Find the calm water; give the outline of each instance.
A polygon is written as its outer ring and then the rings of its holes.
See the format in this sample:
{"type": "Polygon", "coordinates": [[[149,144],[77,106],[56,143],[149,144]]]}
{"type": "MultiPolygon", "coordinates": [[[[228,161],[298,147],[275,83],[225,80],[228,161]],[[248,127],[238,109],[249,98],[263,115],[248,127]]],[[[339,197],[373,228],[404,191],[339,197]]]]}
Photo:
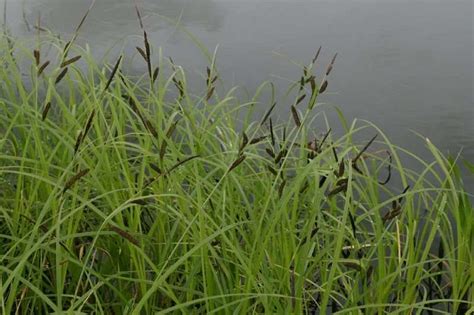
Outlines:
{"type": "MultiPolygon", "coordinates": [[[[191,77],[203,72],[207,64],[206,59],[193,42],[162,16],[176,18],[200,40],[212,52],[218,44],[218,66],[228,87],[237,84],[252,92],[263,80],[272,79],[282,92],[290,80],[298,79],[301,72],[290,60],[306,63],[312,58],[317,47],[323,46],[323,59],[325,64],[334,52],[339,53],[327,94],[320,100],[340,107],[349,119],[358,118],[367,119],[382,127],[394,142],[422,154],[424,142],[410,130],[421,133],[446,152],[456,153],[462,149],[464,157],[474,162],[473,21],[474,10],[472,1],[399,1],[341,0],[335,1],[217,0],[140,0],[147,28],[155,46],[162,46],[164,56],[172,56],[175,62],[187,68],[191,77]]],[[[113,45],[133,53],[134,42],[140,41],[140,31],[131,0],[98,0],[81,33],[81,40],[88,42],[94,52],[100,56],[113,45]]],[[[29,36],[23,17],[33,25],[40,11],[43,25],[64,35],[72,32],[91,2],[87,0],[7,0],[7,24],[16,36],[29,36]]],[[[286,116],[287,109],[280,108],[279,115],[286,116]]],[[[141,70],[141,65],[136,61],[135,70],[141,70]]]]}

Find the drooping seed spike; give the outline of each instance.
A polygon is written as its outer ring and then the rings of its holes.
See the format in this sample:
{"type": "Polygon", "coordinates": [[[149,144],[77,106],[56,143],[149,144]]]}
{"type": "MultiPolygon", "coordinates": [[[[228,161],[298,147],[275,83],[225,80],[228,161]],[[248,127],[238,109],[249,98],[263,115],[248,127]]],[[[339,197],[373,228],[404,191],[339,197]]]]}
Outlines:
{"type": "Polygon", "coordinates": [[[64,68],[58,76],[55,81],[55,84],[61,83],[59,82],[64,78],[68,71],[68,68],[64,68]]]}
{"type": "Polygon", "coordinates": [[[77,173],[67,181],[64,187],[62,192],[63,194],[72,187],[75,183],[83,177],[88,174],[89,170],[90,169],[83,169],[77,173]]]}
{"type": "Polygon", "coordinates": [[[74,148],[74,154],[76,154],[78,152],[80,145],[82,141],[83,136],[83,132],[80,132],[77,137],[76,140],[74,148]]]}
{"type": "Polygon", "coordinates": [[[268,165],[267,164],[267,169],[275,176],[277,176],[278,173],[277,172],[274,168],[268,165]]]}
{"type": "Polygon", "coordinates": [[[407,185],[404,189],[399,199],[398,200],[398,201],[400,204],[403,200],[403,195],[409,190],[410,186],[411,185],[407,185]]]}
{"type": "Polygon", "coordinates": [[[294,107],[295,106],[296,106],[302,102],[306,96],[306,94],[304,94],[300,96],[295,103],[294,107]]]}
{"type": "Polygon", "coordinates": [[[283,158],[284,157],[285,157],[288,152],[286,149],[282,149],[279,153],[275,158],[275,164],[278,164],[283,158]]]}
{"type": "Polygon", "coordinates": [[[300,80],[299,91],[302,91],[304,87],[305,83],[305,78],[303,75],[300,80]]]}
{"type": "Polygon", "coordinates": [[[314,65],[316,62],[320,54],[322,47],[323,46],[320,46],[317,51],[314,58],[313,57],[312,64],[314,65]]]}
{"type": "Polygon", "coordinates": [[[66,67],[71,64],[76,62],[80,59],[81,59],[82,56],[78,55],[78,56],[73,57],[63,62],[60,66],[60,68],[62,68],[66,67]]]}
{"type": "Polygon", "coordinates": [[[157,66],[154,71],[153,74],[152,83],[156,83],[155,82],[158,77],[160,68],[157,66]]]}
{"type": "Polygon", "coordinates": [[[254,137],[251,141],[250,139],[250,143],[251,145],[259,143],[264,140],[269,136],[267,135],[268,136],[263,136],[255,138],[254,137]]]}
{"type": "Polygon", "coordinates": [[[337,175],[338,177],[342,177],[344,175],[345,169],[345,165],[344,160],[341,160],[340,164],[339,162],[339,167],[337,175]]]}
{"type": "Polygon", "coordinates": [[[265,150],[267,153],[269,155],[273,158],[275,158],[275,154],[274,153],[270,148],[266,148],[265,150]]]}
{"type": "Polygon", "coordinates": [[[343,185],[338,186],[335,188],[330,192],[329,191],[328,197],[331,197],[341,192],[345,192],[347,189],[347,184],[343,184],[343,185]]]}
{"type": "Polygon", "coordinates": [[[332,150],[336,163],[340,162],[339,161],[336,149],[333,144],[332,149],[332,150]]]}
{"type": "Polygon", "coordinates": [[[263,125],[269,117],[271,114],[277,103],[275,102],[274,102],[267,112],[265,114],[263,117],[261,122],[260,125],[263,125]]]}
{"type": "Polygon", "coordinates": [[[328,86],[328,82],[329,81],[325,80],[324,81],[321,85],[319,90],[319,94],[321,94],[325,92],[328,86]]]}
{"type": "Polygon", "coordinates": [[[321,175],[320,177],[319,184],[319,188],[321,188],[323,186],[327,179],[327,176],[321,175]]]}
{"type": "Polygon", "coordinates": [[[297,111],[295,107],[292,104],[291,109],[292,115],[295,123],[297,127],[301,127],[301,122],[297,111]]]}
{"type": "Polygon", "coordinates": [[[42,120],[44,121],[46,118],[49,111],[51,107],[51,102],[48,102],[45,106],[42,113],[42,120]]]}
{"type": "Polygon", "coordinates": [[[93,119],[95,116],[95,110],[92,110],[92,111],[86,123],[82,137],[81,141],[85,138],[89,131],[91,127],[93,120],[93,119]]]}
{"type": "Polygon", "coordinates": [[[37,74],[39,77],[50,63],[49,59],[48,61],[44,62],[40,67],[38,70],[38,74],[37,74]]]}
{"type": "Polygon", "coordinates": [[[144,27],[140,11],[138,7],[138,5],[136,1],[134,1],[134,5],[136,12],[136,13],[138,17],[139,23],[141,29],[144,30],[144,27]]]}
{"type": "Polygon", "coordinates": [[[387,171],[388,173],[386,179],[383,181],[379,181],[379,184],[383,186],[384,185],[385,185],[390,181],[392,174],[392,156],[390,152],[391,151],[386,151],[389,157],[389,159],[387,167],[387,171]]]}
{"type": "Polygon", "coordinates": [[[110,226],[110,230],[111,230],[116,233],[120,236],[128,241],[138,247],[139,245],[139,243],[137,239],[133,237],[130,233],[126,232],[126,231],[114,226],[110,226]]]}
{"type": "Polygon", "coordinates": [[[35,49],[33,53],[34,54],[35,62],[36,66],[39,66],[40,62],[40,50],[36,49],[35,49]]]}
{"type": "Polygon", "coordinates": [[[215,90],[215,89],[214,85],[213,87],[211,87],[208,91],[206,95],[206,101],[209,101],[211,98],[215,90]]]}
{"type": "Polygon", "coordinates": [[[121,54],[120,56],[116,62],[108,80],[104,89],[105,92],[108,89],[112,82],[115,75],[116,74],[123,56],[121,54]]]}
{"type": "Polygon", "coordinates": [[[245,132],[243,132],[242,137],[242,142],[240,146],[239,151],[241,151],[246,147],[249,142],[248,136],[247,136],[245,132]]]}
{"type": "Polygon", "coordinates": [[[240,165],[246,158],[246,156],[244,155],[242,155],[236,159],[231,165],[228,170],[228,174],[230,172],[240,165]]]}
{"type": "Polygon", "coordinates": [[[162,174],[162,170],[159,167],[159,166],[153,163],[150,163],[149,165],[153,171],[154,170],[157,173],[161,175],[162,174]]]}
{"type": "Polygon", "coordinates": [[[333,57],[330,64],[328,66],[326,70],[326,76],[328,76],[332,70],[334,66],[335,61],[337,56],[337,52],[333,57]]]}
{"type": "Polygon", "coordinates": [[[356,236],[357,229],[356,228],[355,220],[351,212],[350,211],[348,212],[351,225],[354,239],[358,238],[356,236]]]}
{"type": "Polygon", "coordinates": [[[353,163],[356,163],[362,155],[369,147],[377,137],[378,135],[376,134],[364,147],[353,160],[353,163]]]}
{"type": "Polygon", "coordinates": [[[313,94],[315,93],[316,89],[316,82],[315,78],[316,80],[315,76],[311,76],[309,80],[312,93],[313,94]]]}
{"type": "Polygon", "coordinates": [[[330,134],[332,130],[332,128],[329,128],[328,130],[323,137],[323,139],[322,139],[320,144],[319,146],[321,149],[330,134]]]}
{"type": "Polygon", "coordinates": [[[137,46],[136,48],[140,55],[141,55],[145,62],[148,62],[148,59],[144,50],[141,48],[137,46]]]}
{"type": "Polygon", "coordinates": [[[271,139],[272,147],[276,146],[275,145],[275,139],[273,127],[272,120],[270,117],[269,126],[270,124],[270,129],[271,139]]]}

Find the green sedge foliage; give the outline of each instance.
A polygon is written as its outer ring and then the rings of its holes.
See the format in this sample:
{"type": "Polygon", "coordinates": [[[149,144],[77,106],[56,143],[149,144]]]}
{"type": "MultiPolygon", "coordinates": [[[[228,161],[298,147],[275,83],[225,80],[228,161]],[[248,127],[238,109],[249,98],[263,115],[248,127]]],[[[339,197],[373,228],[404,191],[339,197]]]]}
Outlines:
{"type": "Polygon", "coordinates": [[[381,130],[366,121],[347,124],[340,115],[346,133],[335,138],[316,99],[326,88],[334,60],[317,81],[313,75],[318,59],[310,63],[291,87],[288,96],[290,112],[287,122],[274,119],[273,104],[260,103],[260,94],[272,85],[264,83],[254,98],[243,104],[234,95],[234,90],[220,91],[214,62],[203,75],[204,91],[189,91],[184,69],[151,53],[151,47],[140,48],[135,58],[146,63],[147,71],[142,77],[127,76],[123,70],[127,57],[114,58],[107,67],[98,64],[87,50],[52,39],[30,49],[4,36],[1,40],[0,69],[0,309],[2,314],[162,314],[167,313],[222,314],[338,312],[342,314],[419,314],[424,311],[446,314],[468,311],[473,300],[473,209],[463,188],[455,161],[445,158],[427,139],[425,144],[433,155],[430,163],[391,143],[381,130]],[[268,108],[266,114],[252,122],[252,111],[256,106],[268,108]],[[407,170],[401,160],[416,160],[421,167],[407,170]],[[371,143],[359,134],[378,135],[371,143]]]}

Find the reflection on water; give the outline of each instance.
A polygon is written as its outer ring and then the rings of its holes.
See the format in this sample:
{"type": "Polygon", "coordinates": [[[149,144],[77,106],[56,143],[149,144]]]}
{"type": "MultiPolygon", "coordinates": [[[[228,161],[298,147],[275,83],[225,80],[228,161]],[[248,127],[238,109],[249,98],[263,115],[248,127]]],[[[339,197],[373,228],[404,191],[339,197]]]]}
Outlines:
{"type": "MultiPolygon", "coordinates": [[[[193,28],[201,28],[208,32],[217,31],[222,24],[223,17],[222,12],[217,12],[217,4],[212,0],[201,0],[197,1],[181,0],[162,0],[158,1],[150,0],[138,1],[150,33],[171,28],[172,24],[159,17],[163,16],[178,21],[181,25],[193,28]]],[[[96,0],[93,8],[81,33],[82,37],[90,41],[107,45],[118,39],[139,33],[138,23],[133,1],[101,0],[96,0]]],[[[43,25],[49,29],[64,33],[73,32],[79,22],[90,5],[92,1],[66,0],[23,0],[22,5],[13,2],[8,4],[8,9],[14,11],[20,11],[30,24],[35,24],[39,13],[40,14],[43,25]]],[[[21,23],[11,21],[20,29],[21,23]]]]}
{"type": "MultiPolygon", "coordinates": [[[[263,80],[271,78],[281,90],[292,80],[298,78],[300,71],[289,59],[308,62],[319,45],[324,47],[323,60],[328,60],[336,50],[339,54],[328,92],[323,101],[340,106],[349,119],[356,117],[367,119],[383,127],[395,142],[421,153],[422,142],[409,131],[414,130],[428,137],[442,149],[456,154],[462,147],[465,157],[474,161],[473,39],[473,1],[414,1],[408,2],[391,0],[379,1],[341,1],[223,0],[139,0],[152,43],[162,46],[165,54],[194,73],[204,71],[207,62],[196,45],[176,29],[175,25],[160,16],[177,19],[202,41],[211,51],[219,44],[218,65],[226,85],[238,84],[252,92],[263,80]]],[[[118,40],[137,40],[140,32],[132,0],[98,0],[82,31],[82,39],[90,43],[93,51],[104,50],[118,40]]],[[[24,0],[25,16],[32,24],[40,11],[44,25],[59,32],[71,32],[89,5],[89,1],[71,0],[24,0]]],[[[21,0],[8,0],[8,25],[17,36],[28,36],[22,19],[21,0]]],[[[278,113],[286,117],[289,108],[282,103],[278,113]]]]}

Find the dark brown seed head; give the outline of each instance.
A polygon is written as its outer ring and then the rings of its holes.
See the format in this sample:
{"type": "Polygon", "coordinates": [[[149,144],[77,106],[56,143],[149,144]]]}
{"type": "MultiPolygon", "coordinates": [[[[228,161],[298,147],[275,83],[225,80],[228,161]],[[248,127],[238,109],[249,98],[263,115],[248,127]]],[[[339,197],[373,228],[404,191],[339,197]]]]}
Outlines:
{"type": "Polygon", "coordinates": [[[340,162],[339,161],[336,149],[334,145],[332,147],[332,151],[336,162],[340,162]]]}
{"type": "Polygon", "coordinates": [[[160,68],[157,66],[154,71],[153,74],[152,83],[154,83],[158,77],[160,68]]]}
{"type": "Polygon", "coordinates": [[[135,238],[129,233],[117,227],[111,226],[110,225],[110,230],[111,230],[119,235],[123,238],[127,240],[131,243],[137,246],[139,246],[139,243],[137,239],[135,238]]]}
{"type": "Polygon", "coordinates": [[[344,160],[341,160],[339,164],[339,168],[338,170],[337,177],[342,177],[344,175],[345,167],[344,160]]]}
{"type": "Polygon", "coordinates": [[[190,161],[199,157],[199,155],[195,155],[186,158],[182,160],[177,163],[166,172],[168,174],[170,174],[173,170],[186,163],[190,161]]]}
{"type": "Polygon", "coordinates": [[[320,147],[321,149],[327,139],[332,130],[330,127],[328,130],[321,141],[319,148],[320,147]]]}
{"type": "Polygon", "coordinates": [[[336,183],[336,187],[337,186],[347,185],[348,183],[348,178],[343,178],[339,179],[336,183]]]}
{"type": "Polygon", "coordinates": [[[276,157],[275,160],[275,164],[277,164],[281,161],[283,157],[285,157],[288,152],[286,149],[282,149],[276,157]]]}
{"type": "Polygon", "coordinates": [[[322,47],[323,46],[320,46],[317,51],[314,58],[313,57],[312,64],[315,64],[320,54],[322,47]]]}
{"type": "Polygon", "coordinates": [[[46,118],[51,106],[51,102],[48,102],[45,106],[42,113],[42,120],[44,121],[46,118]]]}
{"type": "Polygon", "coordinates": [[[50,61],[49,60],[47,61],[41,65],[39,69],[38,70],[38,76],[40,76],[48,65],[50,64],[50,61]]]}
{"type": "Polygon", "coordinates": [[[144,27],[140,11],[139,10],[138,5],[135,0],[134,3],[134,5],[138,18],[140,26],[141,29],[144,30],[144,27]]]}
{"type": "Polygon", "coordinates": [[[349,217],[351,224],[352,230],[354,239],[358,238],[356,236],[357,229],[356,228],[355,220],[351,212],[349,210],[348,215],[349,213],[349,217]]]}
{"type": "Polygon", "coordinates": [[[331,191],[329,192],[328,197],[331,197],[341,192],[345,192],[347,189],[347,184],[343,184],[339,186],[337,186],[331,191]]]}
{"type": "Polygon", "coordinates": [[[265,114],[263,117],[261,122],[260,125],[263,125],[269,117],[271,113],[275,107],[276,105],[276,103],[277,102],[273,103],[271,107],[269,109],[265,114]]]}
{"type": "Polygon", "coordinates": [[[336,62],[337,52],[336,54],[335,52],[334,57],[333,56],[331,62],[328,66],[326,70],[326,75],[329,75],[330,74],[332,69],[334,66],[334,62],[336,62]]]}
{"type": "Polygon", "coordinates": [[[82,141],[83,135],[83,134],[84,133],[80,132],[76,139],[75,145],[74,148],[74,154],[76,154],[82,141]]]}
{"type": "Polygon", "coordinates": [[[269,136],[260,136],[262,137],[252,138],[254,139],[250,140],[250,144],[253,145],[251,144],[255,144],[259,143],[267,138],[269,136]]]}
{"type": "Polygon", "coordinates": [[[292,115],[295,123],[297,127],[301,127],[301,122],[297,111],[295,107],[292,104],[291,109],[292,115]]]}
{"type": "Polygon", "coordinates": [[[68,190],[79,180],[83,177],[88,174],[89,170],[90,169],[83,169],[76,174],[67,181],[64,187],[63,192],[64,193],[68,190]]]}
{"type": "Polygon", "coordinates": [[[64,68],[61,72],[56,79],[55,84],[58,84],[64,77],[67,74],[68,68],[64,68]]]}
{"type": "Polygon", "coordinates": [[[273,150],[269,149],[271,148],[266,148],[265,150],[267,153],[268,154],[273,158],[275,158],[275,154],[274,154],[273,150]]]}
{"type": "Polygon", "coordinates": [[[34,55],[36,66],[39,66],[40,62],[40,50],[34,50],[34,55]]]}
{"type": "Polygon", "coordinates": [[[316,83],[315,76],[311,76],[309,79],[310,84],[311,88],[312,94],[314,94],[316,90],[316,83]]]}
{"type": "Polygon", "coordinates": [[[230,172],[242,163],[246,158],[246,156],[244,155],[242,155],[236,159],[229,168],[228,172],[230,172]]]}
{"type": "Polygon", "coordinates": [[[215,88],[213,85],[208,91],[206,97],[206,101],[209,101],[213,94],[215,90],[215,88]]]}
{"type": "Polygon", "coordinates": [[[121,55],[116,62],[108,80],[104,89],[105,92],[109,87],[112,82],[114,77],[117,72],[121,61],[123,56],[121,55]]]}
{"type": "Polygon", "coordinates": [[[81,60],[81,56],[79,55],[74,57],[73,57],[68,60],[64,61],[60,66],[60,68],[63,68],[79,60],[80,58],[81,60]]]}
{"type": "Polygon", "coordinates": [[[306,96],[306,94],[304,94],[300,96],[295,103],[294,107],[295,106],[296,106],[302,102],[306,96]]]}
{"type": "Polygon", "coordinates": [[[326,91],[328,85],[328,81],[327,80],[323,80],[325,81],[321,84],[319,91],[319,94],[325,93],[323,92],[326,91]]]}
{"type": "Polygon", "coordinates": [[[245,132],[243,132],[242,137],[242,141],[240,146],[239,151],[240,152],[246,147],[249,142],[248,136],[247,136],[245,132]]]}
{"type": "Polygon", "coordinates": [[[277,171],[272,167],[268,165],[267,168],[273,175],[277,176],[277,171]]]}
{"type": "Polygon", "coordinates": [[[335,61],[337,56],[337,52],[333,57],[330,64],[328,66],[326,70],[326,76],[329,75],[332,70],[334,66],[335,61]]]}
{"type": "Polygon", "coordinates": [[[162,174],[162,172],[158,165],[151,163],[149,165],[156,173],[161,174],[162,174]]]}
{"type": "Polygon", "coordinates": [[[320,177],[319,184],[319,188],[321,188],[324,184],[327,179],[327,176],[321,175],[320,177]]]}
{"type": "Polygon", "coordinates": [[[159,156],[161,161],[162,161],[165,155],[167,146],[168,144],[166,139],[163,139],[160,149],[160,151],[159,156]]]}
{"type": "Polygon", "coordinates": [[[303,75],[300,80],[300,84],[299,91],[303,90],[305,83],[305,78],[303,75]]]}
{"type": "Polygon", "coordinates": [[[171,124],[171,125],[166,132],[166,137],[170,138],[172,135],[179,121],[179,119],[175,121],[171,124]]]}
{"type": "MultiPolygon", "coordinates": [[[[410,187],[410,185],[407,185],[404,189],[402,193],[402,195],[403,195],[408,191],[410,187]]],[[[401,203],[403,199],[403,196],[401,196],[400,196],[398,200],[399,203],[401,203]]]]}
{"type": "Polygon", "coordinates": [[[148,59],[144,50],[141,48],[137,46],[136,48],[139,53],[145,61],[146,62],[148,62],[148,59]]]}
{"type": "Polygon", "coordinates": [[[269,123],[270,129],[271,141],[273,148],[275,145],[275,139],[273,127],[272,121],[271,117],[269,123]]]}
{"type": "Polygon", "coordinates": [[[143,122],[148,131],[156,138],[158,138],[158,134],[152,123],[146,118],[143,117],[144,121],[143,122]]]}
{"type": "Polygon", "coordinates": [[[353,160],[353,164],[357,162],[362,155],[368,148],[373,142],[377,137],[377,135],[375,135],[365,146],[358,154],[353,160]]]}

